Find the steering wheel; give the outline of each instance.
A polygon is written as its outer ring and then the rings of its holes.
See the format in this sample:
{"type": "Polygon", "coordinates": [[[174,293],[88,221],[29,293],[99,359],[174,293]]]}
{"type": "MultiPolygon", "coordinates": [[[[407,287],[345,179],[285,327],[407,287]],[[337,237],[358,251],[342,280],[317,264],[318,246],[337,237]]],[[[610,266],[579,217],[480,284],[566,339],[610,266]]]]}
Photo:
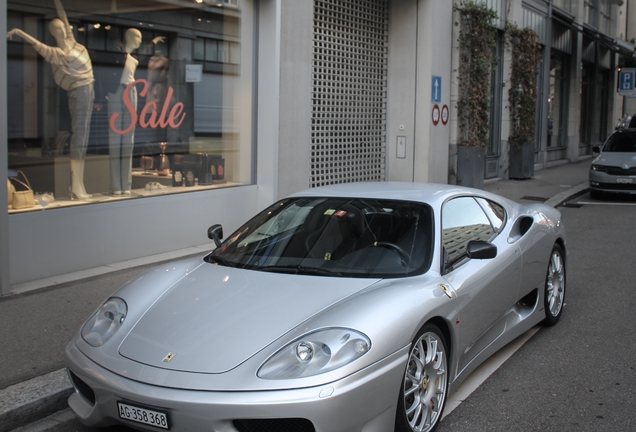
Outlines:
{"type": "Polygon", "coordinates": [[[377,247],[382,247],[393,250],[398,253],[404,266],[407,267],[409,266],[411,258],[409,254],[401,247],[394,243],[384,241],[375,242],[372,246],[377,247]]]}

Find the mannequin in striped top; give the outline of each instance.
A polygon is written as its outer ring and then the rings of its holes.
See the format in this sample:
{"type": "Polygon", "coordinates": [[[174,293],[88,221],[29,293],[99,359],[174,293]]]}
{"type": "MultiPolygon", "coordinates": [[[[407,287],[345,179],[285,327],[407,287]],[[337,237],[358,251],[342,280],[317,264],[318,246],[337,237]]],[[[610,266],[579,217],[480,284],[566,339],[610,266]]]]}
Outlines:
{"type": "Polygon", "coordinates": [[[78,199],[85,200],[91,197],[86,191],[83,184],[84,170],[84,165],[94,99],[94,81],[92,64],[87,49],[75,40],[72,29],[60,0],[54,0],[58,16],[49,23],[49,29],[57,43],[56,47],[44,44],[20,29],[13,29],[8,32],[8,39],[15,35],[20,37],[32,45],[37,52],[47,61],[51,64],[54,80],[60,87],[67,91],[71,118],[72,130],[70,145],[70,164],[71,172],[70,191],[71,199],[78,199]]]}

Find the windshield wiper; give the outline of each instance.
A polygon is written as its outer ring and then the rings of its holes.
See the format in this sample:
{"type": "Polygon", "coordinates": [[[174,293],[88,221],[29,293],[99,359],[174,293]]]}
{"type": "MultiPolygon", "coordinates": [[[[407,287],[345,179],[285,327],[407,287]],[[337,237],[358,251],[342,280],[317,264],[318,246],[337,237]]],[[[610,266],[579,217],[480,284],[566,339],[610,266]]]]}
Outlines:
{"type": "Polygon", "coordinates": [[[296,274],[310,274],[321,275],[340,276],[343,275],[339,272],[326,269],[313,267],[309,267],[300,265],[272,265],[270,266],[254,267],[253,270],[264,271],[270,271],[274,272],[278,271],[285,272],[290,272],[296,274]]]}
{"type": "Polygon", "coordinates": [[[208,262],[217,264],[229,267],[233,267],[233,268],[237,267],[238,263],[210,254],[209,256],[208,254],[208,262]]]}

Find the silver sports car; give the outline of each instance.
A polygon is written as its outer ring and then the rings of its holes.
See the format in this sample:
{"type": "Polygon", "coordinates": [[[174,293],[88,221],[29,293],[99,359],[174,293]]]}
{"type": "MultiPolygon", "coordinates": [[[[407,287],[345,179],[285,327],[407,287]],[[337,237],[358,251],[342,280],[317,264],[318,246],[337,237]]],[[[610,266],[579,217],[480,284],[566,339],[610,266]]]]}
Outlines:
{"type": "Polygon", "coordinates": [[[554,325],[562,314],[566,284],[566,239],[559,211],[541,204],[522,205],[483,191],[447,185],[382,182],[335,185],[311,189],[279,201],[251,219],[223,242],[222,227],[214,224],[207,233],[218,245],[208,256],[168,264],[139,276],[115,292],[88,320],[65,349],[70,378],[76,391],[69,398],[69,406],[82,423],[93,427],[120,424],[143,430],[238,432],[430,432],[439,424],[447,396],[486,358],[537,323],[554,325]]]}

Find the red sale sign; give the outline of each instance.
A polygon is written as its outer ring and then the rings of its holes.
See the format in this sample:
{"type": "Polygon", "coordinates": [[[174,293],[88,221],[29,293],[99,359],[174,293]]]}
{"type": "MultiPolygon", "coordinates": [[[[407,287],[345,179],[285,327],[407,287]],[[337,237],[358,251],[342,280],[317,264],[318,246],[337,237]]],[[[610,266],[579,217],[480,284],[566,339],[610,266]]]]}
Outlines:
{"type": "Polygon", "coordinates": [[[116,112],[111,115],[109,123],[111,130],[118,134],[126,134],[133,130],[138,123],[141,128],[168,128],[178,128],[184,121],[186,114],[184,111],[184,104],[181,102],[176,103],[170,108],[170,101],[174,92],[173,87],[168,87],[166,96],[160,111],[157,105],[154,101],[147,102],[138,115],[136,110],[131,100],[129,91],[131,87],[139,83],[143,85],[140,96],[145,97],[148,91],[148,81],[144,79],[137,79],[125,88],[123,96],[123,102],[131,117],[130,125],[123,129],[118,129],[115,123],[121,114],[116,112]]]}

